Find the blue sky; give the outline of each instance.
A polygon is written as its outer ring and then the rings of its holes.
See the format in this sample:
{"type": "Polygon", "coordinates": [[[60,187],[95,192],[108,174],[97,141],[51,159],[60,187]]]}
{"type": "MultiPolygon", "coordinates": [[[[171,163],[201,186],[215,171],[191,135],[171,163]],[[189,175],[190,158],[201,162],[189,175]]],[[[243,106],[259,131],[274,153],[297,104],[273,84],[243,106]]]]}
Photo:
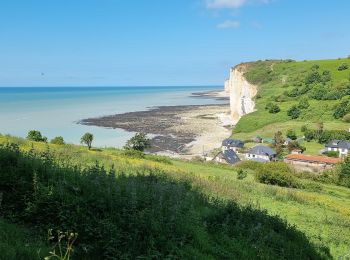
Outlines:
{"type": "Polygon", "coordinates": [[[123,86],[146,85],[217,85],[222,83],[227,76],[230,67],[240,62],[262,59],[281,59],[290,58],[300,60],[346,57],[350,54],[349,12],[350,8],[350,1],[344,0],[191,0],[0,0],[0,86],[123,86]]]}

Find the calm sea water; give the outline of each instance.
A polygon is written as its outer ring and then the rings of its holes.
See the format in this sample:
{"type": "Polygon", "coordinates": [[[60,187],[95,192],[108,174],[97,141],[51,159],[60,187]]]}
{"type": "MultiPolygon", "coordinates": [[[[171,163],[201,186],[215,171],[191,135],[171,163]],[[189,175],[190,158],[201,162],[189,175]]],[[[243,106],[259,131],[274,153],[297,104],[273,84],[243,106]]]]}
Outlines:
{"type": "Polygon", "coordinates": [[[0,88],[0,133],[18,136],[25,137],[28,131],[33,129],[41,131],[46,136],[50,139],[56,136],[63,136],[66,142],[76,144],[80,142],[80,137],[86,132],[91,132],[94,136],[94,140],[93,145],[100,147],[121,147],[133,134],[120,129],[112,129],[81,125],[76,123],[81,119],[128,112],[144,110],[156,106],[185,105],[210,104],[223,103],[219,101],[209,98],[198,98],[190,97],[191,93],[212,90],[216,90],[223,87],[78,87],[66,87],[34,88],[30,87],[16,88],[10,88],[0,88]]]}

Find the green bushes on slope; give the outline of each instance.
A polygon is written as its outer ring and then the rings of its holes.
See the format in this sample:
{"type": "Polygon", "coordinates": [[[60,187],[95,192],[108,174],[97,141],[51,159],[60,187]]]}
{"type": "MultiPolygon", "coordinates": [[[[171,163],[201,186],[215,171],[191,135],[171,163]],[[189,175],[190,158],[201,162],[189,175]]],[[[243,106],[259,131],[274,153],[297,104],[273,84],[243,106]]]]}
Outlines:
{"type": "Polygon", "coordinates": [[[0,146],[0,189],[3,195],[2,206],[2,214],[13,221],[23,222],[34,227],[44,233],[49,229],[78,232],[73,259],[107,259],[164,258],[210,258],[225,259],[229,258],[250,259],[254,258],[271,259],[315,259],[330,258],[327,249],[316,249],[303,234],[277,217],[268,216],[265,212],[248,207],[244,208],[232,202],[211,199],[194,189],[185,181],[176,181],[155,170],[147,170],[116,175],[113,170],[107,171],[99,165],[81,168],[75,165],[60,164],[47,152],[38,154],[33,151],[20,152],[16,145],[0,146]]]}

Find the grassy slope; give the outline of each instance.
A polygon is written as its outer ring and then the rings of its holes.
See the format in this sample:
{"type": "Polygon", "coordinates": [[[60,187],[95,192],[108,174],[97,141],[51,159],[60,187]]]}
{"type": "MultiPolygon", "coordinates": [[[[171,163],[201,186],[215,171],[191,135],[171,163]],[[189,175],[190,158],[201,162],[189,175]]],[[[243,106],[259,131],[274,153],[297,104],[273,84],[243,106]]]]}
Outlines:
{"type": "Polygon", "coordinates": [[[285,101],[276,103],[281,107],[281,112],[276,114],[272,114],[265,110],[266,103],[274,102],[273,97],[283,94],[283,92],[292,90],[294,88],[293,83],[297,81],[301,83],[314,64],[319,65],[319,72],[321,73],[325,70],[331,71],[333,86],[335,87],[349,82],[350,69],[339,71],[337,69],[340,64],[344,62],[350,64],[350,59],[338,59],[336,60],[324,60],[314,61],[292,62],[271,61],[250,63],[248,65],[248,71],[246,75],[248,79],[253,78],[259,73],[270,70],[269,74],[272,80],[266,83],[259,84],[259,94],[261,97],[256,100],[256,107],[257,111],[241,118],[234,130],[234,138],[249,139],[258,135],[271,138],[278,128],[285,134],[288,129],[295,129],[300,136],[300,126],[305,125],[312,127],[318,122],[323,121],[325,129],[330,130],[336,129],[345,130],[349,130],[349,124],[333,118],[333,107],[340,101],[332,100],[317,100],[309,99],[310,107],[304,111],[299,119],[291,120],[287,115],[287,110],[293,105],[297,105],[299,101],[300,97],[290,98],[287,97],[285,101]]]}
{"type": "MultiPolygon", "coordinates": [[[[330,248],[332,256],[337,257],[346,254],[350,249],[350,190],[346,188],[332,185],[321,185],[321,189],[313,190],[301,190],[284,188],[260,184],[255,182],[250,172],[247,178],[241,181],[237,180],[236,169],[229,166],[222,166],[173,160],[170,164],[144,159],[134,159],[123,156],[120,151],[112,149],[89,151],[85,148],[77,146],[56,146],[50,145],[50,149],[62,158],[69,158],[80,164],[93,164],[97,160],[108,168],[114,163],[120,170],[124,168],[135,171],[146,168],[156,168],[166,172],[171,177],[177,179],[188,179],[203,192],[213,196],[235,201],[241,205],[252,205],[257,208],[266,209],[269,215],[278,215],[285,219],[291,224],[296,225],[299,230],[305,233],[308,238],[314,243],[326,245],[330,248]]],[[[20,139],[9,138],[10,140],[20,143],[22,149],[27,150],[31,148],[31,144],[20,139]]],[[[45,150],[46,146],[42,144],[34,143],[35,149],[45,150]]],[[[6,142],[8,137],[0,137],[0,143],[6,142]]]]}

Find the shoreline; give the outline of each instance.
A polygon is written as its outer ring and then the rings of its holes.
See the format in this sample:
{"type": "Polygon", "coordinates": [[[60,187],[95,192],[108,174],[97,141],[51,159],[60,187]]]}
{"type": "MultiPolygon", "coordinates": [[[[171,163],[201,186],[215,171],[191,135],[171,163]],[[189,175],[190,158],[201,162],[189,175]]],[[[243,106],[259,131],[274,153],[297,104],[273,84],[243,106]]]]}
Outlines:
{"type": "MultiPolygon", "coordinates": [[[[232,123],[230,119],[230,108],[228,103],[223,104],[193,105],[165,106],[153,107],[148,110],[124,113],[94,118],[89,118],[79,121],[79,124],[117,129],[117,128],[125,130],[129,132],[142,132],[147,134],[151,139],[151,147],[147,152],[174,157],[189,158],[203,155],[203,153],[207,153],[216,148],[219,148],[223,139],[228,138],[231,134],[232,123]]],[[[208,91],[210,92],[192,93],[197,97],[224,98],[224,92],[220,91],[208,91]]]]}

